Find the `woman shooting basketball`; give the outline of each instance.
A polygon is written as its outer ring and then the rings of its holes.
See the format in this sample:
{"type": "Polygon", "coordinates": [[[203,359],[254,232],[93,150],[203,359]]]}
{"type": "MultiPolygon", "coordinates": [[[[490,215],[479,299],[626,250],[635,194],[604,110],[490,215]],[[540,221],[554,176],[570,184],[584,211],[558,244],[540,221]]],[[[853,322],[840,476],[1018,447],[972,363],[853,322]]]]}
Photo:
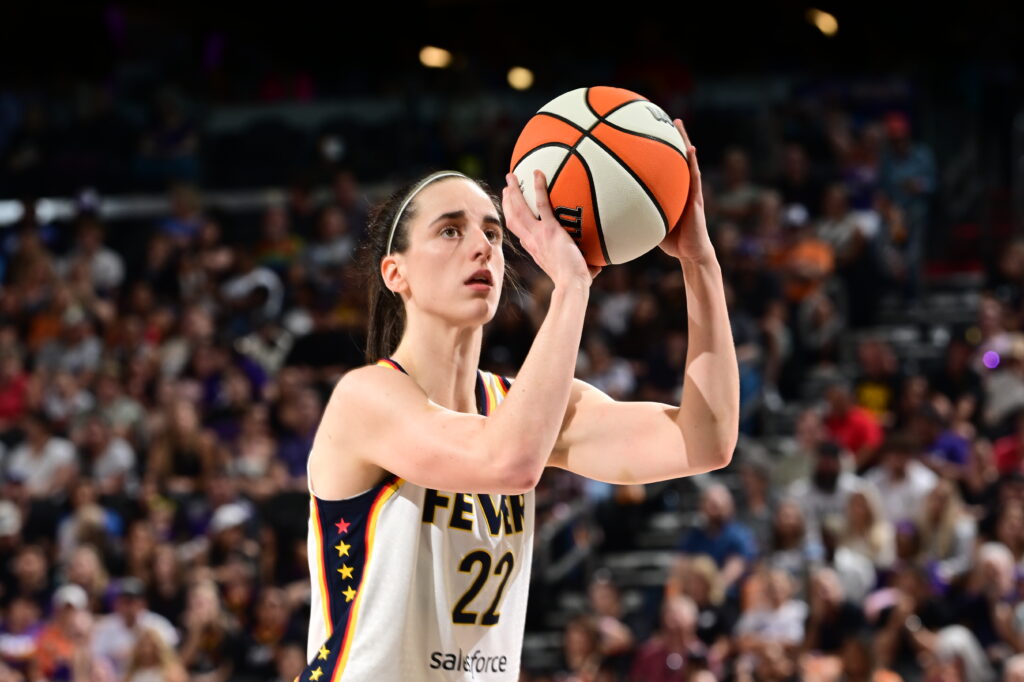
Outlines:
{"type": "Polygon", "coordinates": [[[307,668],[299,679],[317,681],[513,680],[518,679],[534,525],[533,490],[546,466],[560,467],[597,480],[622,484],[652,482],[706,472],[728,465],[737,436],[739,392],[737,366],[719,267],[706,228],[697,159],[680,121],[674,121],[687,145],[692,188],[680,223],[659,246],[680,261],[686,286],[689,344],[681,405],[615,401],[573,375],[593,275],[578,248],[552,215],[543,174],[535,174],[539,219],[532,214],[512,174],[499,205],[479,184],[455,172],[435,173],[387,201],[374,217],[369,236],[374,273],[368,351],[372,364],[350,371],[337,384],[316,435],[308,463],[311,499],[309,556],[313,594],[307,668]],[[494,316],[504,282],[503,223],[554,283],[549,310],[514,382],[478,369],[483,325],[494,316]]]}

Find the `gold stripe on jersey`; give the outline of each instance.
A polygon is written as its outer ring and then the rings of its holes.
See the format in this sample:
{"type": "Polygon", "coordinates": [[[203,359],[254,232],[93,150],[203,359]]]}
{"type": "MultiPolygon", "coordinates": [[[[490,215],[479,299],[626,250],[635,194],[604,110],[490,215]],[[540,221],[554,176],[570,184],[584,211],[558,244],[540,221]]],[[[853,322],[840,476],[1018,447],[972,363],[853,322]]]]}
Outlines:
{"type": "Polygon", "coordinates": [[[330,607],[326,579],[326,568],[324,564],[324,539],[316,497],[311,495],[310,503],[311,509],[311,518],[313,522],[316,548],[321,561],[317,562],[318,571],[317,582],[320,592],[323,617],[326,629],[326,636],[330,637],[333,632],[333,625],[330,612],[330,607]]]}

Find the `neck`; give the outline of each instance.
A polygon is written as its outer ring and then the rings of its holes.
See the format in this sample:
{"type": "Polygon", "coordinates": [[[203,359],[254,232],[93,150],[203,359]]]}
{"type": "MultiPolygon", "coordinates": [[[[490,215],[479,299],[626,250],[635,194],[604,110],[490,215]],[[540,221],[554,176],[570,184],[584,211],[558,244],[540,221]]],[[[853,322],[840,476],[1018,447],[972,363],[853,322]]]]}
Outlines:
{"type": "Polygon", "coordinates": [[[454,327],[447,321],[421,314],[408,315],[405,331],[397,349],[391,356],[401,365],[425,392],[430,400],[451,410],[477,414],[476,395],[477,372],[482,344],[482,326],[454,327]]]}

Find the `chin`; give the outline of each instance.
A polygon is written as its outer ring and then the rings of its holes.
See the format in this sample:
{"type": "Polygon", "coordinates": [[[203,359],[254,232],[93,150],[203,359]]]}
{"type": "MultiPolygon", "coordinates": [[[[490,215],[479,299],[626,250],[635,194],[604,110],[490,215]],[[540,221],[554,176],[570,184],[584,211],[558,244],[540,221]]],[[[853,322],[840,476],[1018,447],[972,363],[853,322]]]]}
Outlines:
{"type": "Polygon", "coordinates": [[[459,326],[483,326],[493,319],[497,311],[498,304],[497,300],[491,300],[489,296],[487,299],[481,298],[470,302],[463,310],[464,315],[453,316],[453,322],[459,326]]]}

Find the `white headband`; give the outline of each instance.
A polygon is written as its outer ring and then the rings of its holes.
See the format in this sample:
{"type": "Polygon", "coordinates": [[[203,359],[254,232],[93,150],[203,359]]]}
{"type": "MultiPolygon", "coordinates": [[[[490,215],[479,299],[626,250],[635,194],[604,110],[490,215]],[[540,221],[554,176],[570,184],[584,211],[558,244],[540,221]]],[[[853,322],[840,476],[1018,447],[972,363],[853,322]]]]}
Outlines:
{"type": "Polygon", "coordinates": [[[418,192],[433,181],[443,177],[456,176],[471,179],[465,175],[457,171],[439,171],[432,174],[423,180],[411,191],[402,204],[394,219],[390,229],[385,254],[390,256],[393,239],[397,225],[408,205],[418,192]]]}

